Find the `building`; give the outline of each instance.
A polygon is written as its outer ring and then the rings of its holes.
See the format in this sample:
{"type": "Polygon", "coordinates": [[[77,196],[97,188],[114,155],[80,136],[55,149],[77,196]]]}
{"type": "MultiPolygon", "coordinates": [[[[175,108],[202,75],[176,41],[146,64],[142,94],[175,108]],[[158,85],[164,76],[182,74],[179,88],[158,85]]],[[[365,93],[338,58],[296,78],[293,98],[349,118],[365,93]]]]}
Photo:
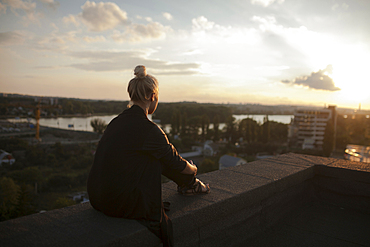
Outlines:
{"type": "Polygon", "coordinates": [[[219,151],[219,144],[213,143],[213,141],[206,141],[204,145],[203,151],[203,155],[205,156],[212,157],[210,156],[215,156],[219,151]]]}
{"type": "Polygon", "coordinates": [[[76,192],[68,195],[68,198],[75,201],[75,202],[80,203],[88,202],[89,200],[89,199],[88,195],[86,191],[81,191],[83,192],[76,192]]]}
{"type": "Polygon", "coordinates": [[[15,158],[12,156],[13,155],[3,150],[0,150],[0,166],[4,163],[12,165],[15,161],[15,158]]]}
{"type": "Polygon", "coordinates": [[[294,114],[294,118],[292,122],[289,127],[288,138],[291,145],[304,149],[321,149],[323,148],[325,132],[329,123],[331,123],[333,127],[334,139],[335,141],[336,123],[336,106],[328,106],[330,107],[319,110],[315,109],[315,110],[306,109],[302,110],[297,110],[294,114]]]}
{"type": "Polygon", "coordinates": [[[192,152],[180,153],[180,156],[184,158],[190,158],[195,157],[202,156],[202,154],[203,148],[198,146],[192,146],[192,152]]]}
{"type": "Polygon", "coordinates": [[[219,170],[240,165],[247,164],[247,161],[241,158],[228,155],[223,155],[219,160],[219,170]]]}

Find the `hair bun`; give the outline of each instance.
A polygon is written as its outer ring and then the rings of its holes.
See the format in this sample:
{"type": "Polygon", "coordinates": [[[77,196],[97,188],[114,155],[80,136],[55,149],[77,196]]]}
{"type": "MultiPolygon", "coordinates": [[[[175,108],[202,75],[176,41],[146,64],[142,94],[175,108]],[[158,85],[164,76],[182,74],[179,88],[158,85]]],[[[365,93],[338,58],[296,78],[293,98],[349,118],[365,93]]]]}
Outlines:
{"type": "Polygon", "coordinates": [[[147,75],[145,66],[141,65],[139,65],[135,67],[134,71],[134,75],[139,78],[143,78],[147,76],[145,75],[147,75]]]}

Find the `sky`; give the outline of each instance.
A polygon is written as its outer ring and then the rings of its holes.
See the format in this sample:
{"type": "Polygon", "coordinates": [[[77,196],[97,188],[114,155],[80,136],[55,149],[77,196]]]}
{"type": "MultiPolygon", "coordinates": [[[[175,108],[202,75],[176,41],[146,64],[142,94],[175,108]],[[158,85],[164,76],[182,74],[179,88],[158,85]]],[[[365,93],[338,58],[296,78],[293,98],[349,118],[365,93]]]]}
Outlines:
{"type": "Polygon", "coordinates": [[[368,74],[370,61],[370,1],[366,0],[161,0],[154,1],[144,0],[130,1],[126,0],[98,1],[72,0],[0,0],[0,92],[48,96],[90,99],[128,100],[127,87],[129,80],[134,77],[133,71],[136,65],[145,65],[148,73],[158,78],[160,90],[159,96],[161,102],[197,101],[195,102],[277,105],[336,105],[340,107],[370,109],[370,82],[368,74]]]}

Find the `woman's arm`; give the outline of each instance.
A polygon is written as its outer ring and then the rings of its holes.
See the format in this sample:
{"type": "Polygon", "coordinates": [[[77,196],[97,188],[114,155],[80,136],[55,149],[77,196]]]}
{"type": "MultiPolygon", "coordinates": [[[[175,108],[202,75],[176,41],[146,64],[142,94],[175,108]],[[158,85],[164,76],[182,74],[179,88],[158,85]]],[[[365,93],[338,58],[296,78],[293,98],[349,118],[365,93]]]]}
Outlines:
{"type": "Polygon", "coordinates": [[[187,174],[194,175],[192,174],[196,175],[197,173],[197,168],[194,164],[187,162],[187,164],[184,170],[180,172],[183,174],[187,174]]]}
{"type": "Polygon", "coordinates": [[[143,144],[143,151],[146,151],[160,161],[163,166],[167,168],[172,170],[176,170],[184,174],[195,174],[197,170],[196,166],[193,165],[179,155],[175,147],[169,142],[167,137],[163,130],[156,125],[154,125],[143,144]]]}

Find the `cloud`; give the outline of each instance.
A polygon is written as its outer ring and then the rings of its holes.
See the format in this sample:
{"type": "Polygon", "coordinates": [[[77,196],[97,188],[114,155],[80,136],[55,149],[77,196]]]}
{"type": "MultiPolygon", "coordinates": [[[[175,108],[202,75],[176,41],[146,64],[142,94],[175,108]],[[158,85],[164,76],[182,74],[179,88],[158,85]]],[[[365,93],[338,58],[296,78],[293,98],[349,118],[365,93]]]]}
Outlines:
{"type": "Polygon", "coordinates": [[[251,4],[256,5],[262,5],[263,7],[267,7],[275,2],[280,3],[278,4],[282,4],[285,0],[251,0],[251,4]]]}
{"type": "Polygon", "coordinates": [[[164,61],[151,59],[146,58],[147,54],[143,52],[133,51],[124,51],[120,52],[108,51],[93,52],[89,51],[85,51],[81,52],[72,52],[67,55],[76,58],[83,59],[87,60],[87,63],[72,64],[70,67],[83,70],[90,71],[129,71],[133,70],[134,66],[138,64],[142,64],[146,66],[154,75],[181,75],[198,74],[197,69],[200,67],[199,64],[193,63],[172,63],[164,61]]]}
{"type": "Polygon", "coordinates": [[[201,39],[209,45],[212,43],[218,43],[222,45],[226,43],[231,44],[239,43],[245,45],[250,44],[254,44],[256,40],[256,34],[255,29],[251,28],[236,27],[230,26],[223,26],[216,23],[207,19],[207,18],[203,16],[199,16],[199,17],[192,19],[192,35],[196,36],[200,39],[197,40],[198,43],[201,39]]]}
{"type": "Polygon", "coordinates": [[[200,55],[204,54],[204,51],[197,49],[191,49],[187,51],[182,53],[182,55],[187,56],[196,55],[200,55]]]}
{"type": "Polygon", "coordinates": [[[35,2],[24,1],[20,0],[2,0],[3,3],[1,7],[1,10],[5,13],[7,6],[9,7],[14,14],[18,16],[18,14],[17,10],[21,10],[27,15],[23,17],[23,23],[26,27],[30,22],[37,23],[38,23],[38,21],[41,16],[41,14],[36,12],[35,10],[36,6],[35,2]]]}
{"type": "Polygon", "coordinates": [[[332,91],[336,91],[341,90],[341,89],[335,86],[333,79],[328,76],[327,74],[331,74],[332,72],[332,67],[333,66],[329,65],[324,70],[320,70],[317,72],[312,72],[311,75],[307,76],[303,76],[295,78],[293,81],[286,80],[282,80],[281,82],[286,84],[295,85],[299,85],[307,87],[313,89],[317,90],[332,91]]]}
{"type": "Polygon", "coordinates": [[[20,9],[27,13],[28,14],[34,13],[34,11],[36,7],[36,3],[28,2],[20,0],[2,0],[3,3],[11,8],[12,11],[14,11],[18,9],[20,9]]]}
{"type": "Polygon", "coordinates": [[[20,44],[24,42],[25,38],[25,36],[19,32],[15,31],[11,31],[13,32],[6,32],[0,33],[0,45],[11,45],[20,44]]]}
{"type": "Polygon", "coordinates": [[[50,8],[55,10],[56,9],[59,7],[60,3],[56,1],[52,0],[40,0],[41,2],[45,4],[50,8]]]}
{"type": "Polygon", "coordinates": [[[110,2],[102,3],[104,2],[97,3],[88,1],[81,7],[82,11],[81,16],[83,23],[86,24],[90,31],[102,31],[114,29],[117,25],[128,24],[127,13],[119,8],[115,3],[110,2]]]}
{"type": "Polygon", "coordinates": [[[207,17],[201,16],[193,19],[192,20],[192,27],[194,31],[206,30],[210,30],[214,28],[216,24],[214,22],[208,21],[207,17]]]}
{"type": "Polygon", "coordinates": [[[62,18],[63,23],[66,24],[72,23],[73,24],[74,24],[77,28],[80,24],[77,19],[76,16],[69,14],[71,15],[66,16],[62,18]]]}
{"type": "Polygon", "coordinates": [[[6,12],[6,6],[4,4],[0,3],[0,14],[3,13],[5,14],[6,12]]]}
{"type": "Polygon", "coordinates": [[[60,33],[56,30],[54,31],[48,35],[41,37],[37,37],[31,40],[31,44],[34,49],[38,50],[47,51],[62,52],[64,53],[69,47],[68,41],[69,42],[77,43],[78,39],[76,36],[77,32],[76,31],[72,31],[64,33],[60,33]]]}
{"type": "MultiPolygon", "coordinates": [[[[146,21],[146,24],[138,23],[134,23],[127,18],[127,13],[114,3],[108,2],[104,3],[102,2],[98,3],[87,1],[82,7],[82,12],[77,15],[70,15],[66,16],[62,19],[65,24],[73,23],[77,27],[82,22],[88,27],[89,31],[93,31],[98,32],[102,31],[113,30],[110,37],[117,43],[128,42],[140,42],[158,39],[164,39],[167,33],[173,31],[169,26],[165,26],[158,22],[154,22],[151,17],[146,17],[136,16],[137,19],[146,21]],[[123,27],[121,30],[117,29],[119,26],[123,27]]],[[[95,42],[89,37],[83,39],[88,42],[95,42]]],[[[166,15],[168,18],[170,14],[166,13],[166,15]]],[[[103,41],[102,39],[96,40],[94,41],[103,41]]]]}
{"type": "Polygon", "coordinates": [[[157,22],[150,22],[146,25],[142,24],[134,24],[134,23],[128,26],[127,26],[125,31],[121,33],[120,31],[116,30],[114,31],[112,36],[111,36],[113,40],[119,43],[127,41],[130,42],[138,42],[150,40],[154,39],[158,39],[165,38],[167,32],[171,32],[173,30],[169,27],[163,26],[163,25],[157,22]]]}
{"type": "Polygon", "coordinates": [[[173,16],[169,13],[165,12],[161,14],[163,15],[163,17],[168,20],[169,20],[169,21],[173,19],[173,16]]]}
{"type": "Polygon", "coordinates": [[[339,10],[347,10],[349,7],[350,6],[345,3],[342,3],[342,5],[340,5],[337,3],[336,3],[332,6],[332,10],[334,11],[339,10]]]}
{"type": "Polygon", "coordinates": [[[86,36],[82,39],[88,43],[97,42],[102,42],[106,41],[105,37],[103,36],[96,36],[94,37],[86,36]]]}

